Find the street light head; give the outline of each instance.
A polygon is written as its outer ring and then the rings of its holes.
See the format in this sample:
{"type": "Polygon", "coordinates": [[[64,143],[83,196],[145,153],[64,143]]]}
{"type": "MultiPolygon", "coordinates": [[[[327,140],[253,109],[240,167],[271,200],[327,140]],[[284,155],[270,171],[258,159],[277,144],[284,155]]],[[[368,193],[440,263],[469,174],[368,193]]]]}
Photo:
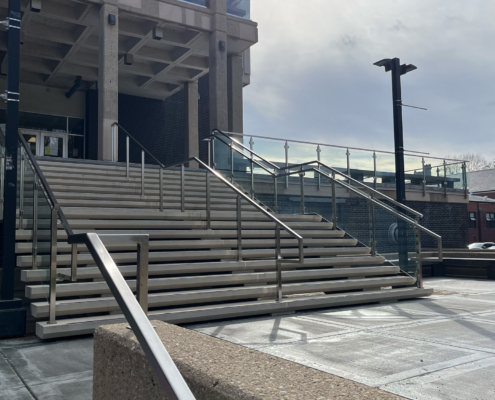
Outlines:
{"type": "Polygon", "coordinates": [[[385,67],[385,72],[387,72],[391,70],[391,59],[383,59],[379,61],[374,63],[373,65],[375,65],[379,67],[385,67]]]}
{"type": "Polygon", "coordinates": [[[403,75],[407,73],[417,69],[417,67],[411,64],[405,65],[407,64],[402,64],[401,67],[400,71],[401,75],[403,75]]]}

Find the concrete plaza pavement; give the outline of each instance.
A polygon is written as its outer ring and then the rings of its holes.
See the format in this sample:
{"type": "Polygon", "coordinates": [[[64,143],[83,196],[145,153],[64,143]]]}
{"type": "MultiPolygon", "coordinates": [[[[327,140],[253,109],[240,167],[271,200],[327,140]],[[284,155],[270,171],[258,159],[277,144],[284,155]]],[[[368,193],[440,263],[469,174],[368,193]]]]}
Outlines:
{"type": "MultiPolygon", "coordinates": [[[[448,278],[426,278],[424,286],[435,288],[435,295],[429,298],[391,303],[330,309],[278,316],[242,319],[214,323],[190,325],[191,329],[305,365],[412,399],[472,399],[482,400],[495,399],[495,382],[492,378],[495,372],[495,281],[448,278]]],[[[34,338],[0,341],[0,400],[65,399],[91,399],[92,387],[93,339],[88,337],[68,340],[44,341],[34,338]]]]}

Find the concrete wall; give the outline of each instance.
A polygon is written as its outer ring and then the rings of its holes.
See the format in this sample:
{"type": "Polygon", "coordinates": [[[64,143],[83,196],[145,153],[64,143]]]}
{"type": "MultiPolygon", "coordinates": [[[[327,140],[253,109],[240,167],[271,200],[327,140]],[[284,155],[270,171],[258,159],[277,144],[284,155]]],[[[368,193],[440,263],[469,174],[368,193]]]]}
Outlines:
{"type": "MultiPolygon", "coordinates": [[[[47,87],[43,86],[20,83],[20,99],[19,106],[21,111],[45,114],[82,118],[86,118],[86,93],[81,91],[76,91],[70,99],[67,99],[65,95],[68,90],[47,87]]],[[[3,93],[6,88],[6,82],[3,78],[0,82],[0,91],[3,93]]],[[[2,100],[0,103],[0,109],[5,109],[5,104],[2,100]]]]}
{"type": "MultiPolygon", "coordinates": [[[[192,331],[158,321],[152,321],[156,331],[197,400],[286,400],[375,399],[400,399],[401,397],[383,391],[298,364],[192,331]]],[[[94,349],[93,400],[134,399],[153,400],[167,398],[158,384],[157,380],[132,331],[127,328],[128,324],[98,327],[95,332],[94,349]]]]}

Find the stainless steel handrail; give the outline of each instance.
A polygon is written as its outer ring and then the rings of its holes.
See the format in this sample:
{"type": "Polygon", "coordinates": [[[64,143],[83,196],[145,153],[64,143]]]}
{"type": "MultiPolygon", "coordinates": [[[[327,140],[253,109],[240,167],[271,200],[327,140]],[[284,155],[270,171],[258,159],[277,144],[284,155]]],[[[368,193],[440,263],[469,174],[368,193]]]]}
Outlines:
{"type": "MultiPolygon", "coordinates": [[[[227,136],[250,137],[284,142],[293,143],[303,144],[328,147],[344,149],[351,150],[366,151],[387,154],[395,155],[395,153],[390,151],[351,147],[347,146],[329,145],[331,144],[312,142],[308,142],[290,139],[286,139],[247,134],[242,134],[231,132],[221,131],[217,129],[215,131],[221,132],[223,134],[227,136]]],[[[429,156],[429,153],[426,153],[414,151],[404,151],[414,153],[420,153],[424,155],[409,154],[405,154],[405,156],[417,157],[419,158],[427,156],[427,158],[443,160],[464,162],[464,160],[451,159],[438,157],[429,156]]]]}
{"type": "MultiPolygon", "coordinates": [[[[174,362],[156,333],[140,303],[138,302],[98,234],[93,233],[82,234],[69,236],[69,244],[85,244],[95,261],[116,300],[141,346],[157,378],[160,385],[170,400],[194,400],[195,398],[174,362]]],[[[147,274],[142,279],[148,279],[147,274]]],[[[105,237],[110,240],[111,235],[105,237]]]]}

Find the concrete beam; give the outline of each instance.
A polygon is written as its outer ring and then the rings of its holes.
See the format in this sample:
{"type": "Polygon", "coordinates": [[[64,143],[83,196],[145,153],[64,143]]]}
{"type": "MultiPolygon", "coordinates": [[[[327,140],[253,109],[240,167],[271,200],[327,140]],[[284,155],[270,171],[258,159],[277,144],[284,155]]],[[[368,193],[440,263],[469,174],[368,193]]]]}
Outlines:
{"type": "Polygon", "coordinates": [[[118,5],[105,3],[101,6],[100,15],[99,44],[98,93],[98,160],[112,160],[112,124],[118,121],[118,5]],[[116,16],[115,25],[111,25],[108,21],[108,15],[112,14],[116,16]]]}
{"type": "MultiPolygon", "coordinates": [[[[199,132],[198,99],[198,81],[193,82],[189,82],[185,85],[186,95],[185,108],[186,106],[186,125],[185,148],[185,158],[198,157],[199,159],[199,132]]],[[[196,162],[189,163],[189,167],[194,168],[198,168],[198,163],[196,162]]]]}

